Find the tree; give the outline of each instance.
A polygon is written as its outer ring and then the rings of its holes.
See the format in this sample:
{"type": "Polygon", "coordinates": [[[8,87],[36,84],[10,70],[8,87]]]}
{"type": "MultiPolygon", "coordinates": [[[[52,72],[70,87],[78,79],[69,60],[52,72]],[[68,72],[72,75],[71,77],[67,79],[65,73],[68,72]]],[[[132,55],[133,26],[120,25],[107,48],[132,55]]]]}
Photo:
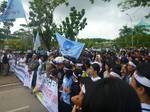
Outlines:
{"type": "Polygon", "coordinates": [[[29,37],[33,37],[32,36],[31,32],[26,30],[22,28],[20,29],[19,30],[14,32],[13,35],[15,37],[19,39],[21,44],[20,48],[25,50],[33,48],[32,47],[32,42],[33,44],[32,38],[29,37]]]}
{"type": "Polygon", "coordinates": [[[82,43],[85,43],[86,46],[84,47],[90,48],[94,47],[98,47],[102,45],[104,43],[110,41],[110,40],[99,38],[92,38],[90,39],[80,39],[78,40],[82,43]]]}
{"type": "Polygon", "coordinates": [[[130,28],[127,26],[123,26],[122,30],[121,28],[120,31],[119,36],[121,37],[125,37],[131,35],[132,33],[132,28],[130,28]]]}
{"type": "Polygon", "coordinates": [[[33,28],[34,33],[38,31],[37,30],[39,31],[41,35],[44,42],[44,43],[48,49],[50,49],[51,41],[52,41],[52,37],[54,37],[55,32],[57,29],[56,25],[53,20],[53,15],[55,8],[64,3],[66,3],[67,6],[67,0],[34,0],[30,2],[30,13],[29,11],[30,18],[29,16],[30,21],[29,26],[33,28]]]}
{"type": "MultiPolygon", "coordinates": [[[[150,7],[150,0],[121,0],[123,1],[119,3],[118,6],[122,8],[122,12],[123,11],[133,8],[138,7],[150,7]]],[[[149,13],[144,17],[149,18],[150,17],[150,13],[149,13]]],[[[92,3],[94,3],[95,0],[88,0],[92,3]]],[[[108,2],[112,0],[110,0],[103,0],[101,1],[108,2]]]]}
{"type": "Polygon", "coordinates": [[[120,37],[115,40],[116,44],[117,44],[122,47],[131,47],[132,43],[131,45],[131,41],[133,38],[133,43],[134,47],[144,46],[149,47],[150,45],[149,41],[150,43],[150,34],[147,33],[148,29],[147,30],[144,26],[140,26],[136,25],[136,26],[133,27],[135,28],[126,27],[128,26],[124,26],[122,27],[124,28],[120,29],[120,34],[119,32],[120,37]]]}
{"type": "MultiPolygon", "coordinates": [[[[124,0],[124,1],[118,4],[118,6],[122,8],[123,10],[121,11],[124,11],[131,8],[140,7],[150,7],[150,1],[148,0],[124,0]]],[[[146,16],[148,19],[150,17],[150,13],[149,12],[146,16]]]]}
{"type": "Polygon", "coordinates": [[[66,17],[64,21],[63,20],[61,26],[60,24],[60,28],[61,34],[62,32],[65,36],[66,37],[67,37],[72,40],[75,40],[75,38],[78,34],[80,30],[84,29],[87,24],[86,20],[88,19],[84,18],[83,18],[85,14],[85,9],[80,10],[82,11],[77,11],[75,7],[71,7],[69,17],[66,17]]]}
{"type": "MultiPolygon", "coordinates": [[[[12,23],[16,20],[10,20],[8,21],[4,21],[3,24],[3,28],[0,28],[0,33],[4,34],[8,35],[7,36],[11,33],[10,28],[13,27],[14,24],[12,23]]],[[[7,1],[3,1],[0,6],[0,14],[2,14],[5,10],[7,6],[7,1]]]]}

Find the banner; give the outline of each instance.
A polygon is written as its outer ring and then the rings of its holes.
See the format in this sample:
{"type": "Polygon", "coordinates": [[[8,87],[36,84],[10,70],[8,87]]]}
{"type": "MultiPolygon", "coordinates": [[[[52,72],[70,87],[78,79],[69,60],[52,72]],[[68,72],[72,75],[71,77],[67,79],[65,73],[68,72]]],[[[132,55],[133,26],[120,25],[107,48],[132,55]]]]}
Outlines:
{"type": "Polygon", "coordinates": [[[37,87],[39,91],[41,91],[36,94],[38,98],[41,102],[48,110],[50,112],[58,112],[58,85],[55,81],[50,79],[46,77],[46,74],[40,74],[42,75],[38,76],[37,80],[36,89],[37,87]]]}
{"type": "MultiPolygon", "coordinates": [[[[57,85],[56,81],[52,80],[48,78],[47,79],[47,75],[46,73],[42,73],[44,74],[37,75],[36,87],[38,90],[38,92],[36,94],[37,97],[40,101],[47,109],[50,112],[58,112],[58,83],[57,85]]],[[[28,66],[25,64],[15,64],[15,61],[14,60],[10,60],[11,65],[10,65],[13,70],[19,79],[23,82],[24,86],[31,88],[31,85],[33,73],[29,73],[28,70],[28,66]]]]}
{"type": "Polygon", "coordinates": [[[56,37],[59,44],[59,49],[62,55],[65,56],[69,56],[73,58],[78,59],[83,49],[85,44],[84,44],[77,42],[69,40],[65,38],[61,35],[58,33],[56,33],[56,37]]]}
{"type": "Polygon", "coordinates": [[[25,14],[24,9],[22,4],[22,0],[8,0],[7,7],[6,9],[0,17],[0,21],[6,21],[13,20],[17,18],[25,18],[25,14]]]}

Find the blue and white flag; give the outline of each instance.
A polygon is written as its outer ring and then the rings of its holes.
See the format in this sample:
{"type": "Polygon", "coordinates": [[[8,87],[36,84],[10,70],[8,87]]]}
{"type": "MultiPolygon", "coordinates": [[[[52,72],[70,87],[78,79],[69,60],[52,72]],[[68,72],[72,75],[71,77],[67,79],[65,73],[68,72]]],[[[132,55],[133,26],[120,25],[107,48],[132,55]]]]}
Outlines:
{"type": "Polygon", "coordinates": [[[8,0],[7,7],[6,9],[0,17],[0,21],[6,21],[13,20],[17,18],[25,18],[26,17],[25,14],[24,9],[22,4],[22,0],[8,0]]]}
{"type": "Polygon", "coordinates": [[[78,59],[83,49],[85,44],[84,44],[77,42],[69,40],[65,38],[61,35],[58,33],[56,33],[56,37],[59,45],[59,49],[62,55],[64,56],[68,56],[72,57],[76,59],[78,59]]]}
{"type": "Polygon", "coordinates": [[[37,51],[40,46],[41,48],[41,42],[39,34],[39,33],[38,31],[34,42],[34,46],[33,50],[36,50],[37,51]]]}

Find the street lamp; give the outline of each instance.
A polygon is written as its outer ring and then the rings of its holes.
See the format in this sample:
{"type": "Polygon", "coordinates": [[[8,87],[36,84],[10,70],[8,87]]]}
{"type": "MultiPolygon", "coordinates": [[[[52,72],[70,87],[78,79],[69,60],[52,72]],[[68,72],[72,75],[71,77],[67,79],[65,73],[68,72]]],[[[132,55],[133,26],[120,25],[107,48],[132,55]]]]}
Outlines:
{"type": "MultiPolygon", "coordinates": [[[[130,16],[127,12],[126,15],[130,18],[131,26],[132,28],[133,24],[133,23],[131,15],[130,16]]],[[[132,41],[132,48],[134,45],[133,40],[134,42],[133,37],[133,30],[132,32],[132,38],[131,43],[132,41]]]]}

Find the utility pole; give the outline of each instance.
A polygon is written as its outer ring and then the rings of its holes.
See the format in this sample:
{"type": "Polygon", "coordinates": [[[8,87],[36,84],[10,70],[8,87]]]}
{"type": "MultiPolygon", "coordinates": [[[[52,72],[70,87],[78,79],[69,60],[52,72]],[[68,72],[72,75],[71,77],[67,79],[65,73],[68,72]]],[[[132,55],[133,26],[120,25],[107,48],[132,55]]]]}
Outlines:
{"type": "MultiPolygon", "coordinates": [[[[126,15],[130,18],[131,26],[132,28],[133,26],[133,21],[131,15],[130,16],[127,12],[126,15]]],[[[133,32],[132,30],[132,35],[131,39],[133,40],[131,40],[132,44],[132,48],[134,45],[134,40],[133,36],[133,32]]]]}

